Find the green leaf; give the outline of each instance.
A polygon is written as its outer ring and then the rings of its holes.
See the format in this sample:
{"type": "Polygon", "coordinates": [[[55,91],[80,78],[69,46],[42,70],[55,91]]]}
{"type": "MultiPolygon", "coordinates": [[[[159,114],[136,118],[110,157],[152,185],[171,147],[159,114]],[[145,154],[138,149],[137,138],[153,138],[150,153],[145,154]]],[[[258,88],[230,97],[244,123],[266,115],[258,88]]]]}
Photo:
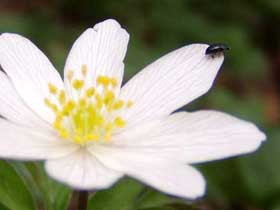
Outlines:
{"type": "Polygon", "coordinates": [[[69,188],[60,185],[56,187],[54,195],[54,203],[53,201],[54,210],[66,210],[68,207],[70,201],[71,195],[71,190],[69,188]]]}
{"type": "Polygon", "coordinates": [[[42,163],[36,162],[37,163],[31,162],[23,163],[15,162],[11,162],[12,165],[21,176],[23,177],[26,184],[29,188],[32,193],[33,199],[36,200],[37,206],[39,206],[45,210],[63,210],[67,209],[68,205],[71,195],[71,189],[55,181],[48,176],[45,171],[42,163]]]}
{"type": "Polygon", "coordinates": [[[32,199],[31,193],[30,193],[22,179],[16,171],[10,164],[5,161],[0,161],[0,169],[1,167],[0,174],[0,203],[1,203],[9,209],[14,210],[35,210],[34,202],[32,199]]]}
{"type": "Polygon", "coordinates": [[[251,155],[240,159],[240,166],[242,170],[242,175],[248,189],[249,189],[251,197],[255,200],[271,204],[279,201],[280,181],[280,169],[279,164],[280,158],[279,154],[280,140],[280,132],[278,127],[273,129],[266,129],[267,137],[268,141],[264,142],[262,146],[257,153],[251,155]]]}
{"type": "Polygon", "coordinates": [[[144,192],[140,199],[138,201],[136,206],[141,209],[151,208],[162,206],[174,203],[182,203],[183,201],[179,199],[169,196],[153,190],[149,189],[145,192],[144,192]]]}
{"type": "Polygon", "coordinates": [[[41,194],[42,199],[41,201],[43,204],[46,210],[63,210],[67,209],[71,196],[71,189],[64,185],[54,180],[47,175],[42,164],[38,163],[37,163],[31,167],[29,166],[33,174],[35,182],[36,182],[41,194]]]}
{"type": "Polygon", "coordinates": [[[218,87],[207,96],[206,97],[211,107],[215,108],[214,109],[226,112],[242,119],[252,121],[258,124],[264,123],[263,122],[264,117],[265,119],[265,109],[263,101],[261,100],[259,96],[255,95],[254,95],[243,97],[236,95],[234,92],[224,88],[218,87]]]}
{"type": "Polygon", "coordinates": [[[11,210],[9,209],[5,206],[1,204],[0,205],[0,209],[3,210],[11,210]]]}
{"type": "MultiPolygon", "coordinates": [[[[141,210],[177,210],[175,208],[169,207],[154,207],[156,208],[152,208],[138,209],[141,210]]],[[[187,210],[189,209],[184,209],[187,210]]]]}
{"type": "Polygon", "coordinates": [[[58,182],[57,182],[46,175],[43,177],[41,177],[41,180],[43,180],[43,182],[40,186],[40,187],[44,193],[44,196],[43,194],[46,204],[46,209],[49,210],[66,210],[70,201],[71,195],[72,190],[68,187],[58,182]]]}
{"type": "Polygon", "coordinates": [[[143,189],[143,185],[139,183],[138,182],[128,178],[125,178],[120,181],[114,186],[110,189],[98,192],[89,200],[89,203],[88,210],[129,210],[134,209],[133,206],[139,194],[142,190],[143,189]]]}
{"type": "Polygon", "coordinates": [[[241,174],[239,166],[239,162],[235,159],[228,160],[222,160],[205,164],[201,164],[200,170],[204,176],[207,181],[207,196],[212,200],[218,201],[224,203],[226,205],[239,199],[240,196],[247,198],[247,192],[243,182],[243,178],[241,174]]]}

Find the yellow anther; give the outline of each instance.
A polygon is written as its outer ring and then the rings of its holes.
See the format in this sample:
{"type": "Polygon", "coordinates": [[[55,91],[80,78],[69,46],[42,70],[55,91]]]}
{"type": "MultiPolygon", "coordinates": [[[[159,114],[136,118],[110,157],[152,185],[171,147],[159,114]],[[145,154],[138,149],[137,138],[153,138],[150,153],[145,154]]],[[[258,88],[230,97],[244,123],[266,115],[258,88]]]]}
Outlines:
{"type": "Polygon", "coordinates": [[[88,65],[83,64],[81,70],[84,77],[86,77],[88,71],[87,66],[88,65]]]}
{"type": "Polygon", "coordinates": [[[65,91],[61,90],[58,97],[59,103],[62,105],[65,103],[66,97],[65,91]]]}
{"type": "Polygon", "coordinates": [[[98,141],[100,138],[100,136],[96,134],[92,133],[91,134],[87,134],[85,137],[85,140],[90,141],[98,141]]]}
{"type": "Polygon", "coordinates": [[[104,123],[105,120],[104,119],[102,116],[99,115],[95,117],[94,122],[97,126],[101,127],[104,123]]]}
{"type": "Polygon", "coordinates": [[[44,101],[47,107],[49,107],[53,112],[57,112],[58,109],[56,105],[49,100],[50,99],[45,98],[44,101]]]}
{"type": "Polygon", "coordinates": [[[86,90],[86,96],[89,97],[93,96],[95,92],[95,89],[92,87],[86,90]]]}
{"type": "Polygon", "coordinates": [[[111,78],[110,82],[113,88],[114,87],[115,88],[118,84],[118,82],[116,78],[111,78]]]}
{"type": "Polygon", "coordinates": [[[62,110],[62,115],[67,116],[69,115],[72,110],[73,110],[76,105],[74,101],[70,100],[72,101],[68,101],[64,106],[62,110]]]}
{"type": "Polygon", "coordinates": [[[50,108],[52,104],[49,99],[45,98],[44,101],[45,105],[50,108]]]}
{"type": "Polygon", "coordinates": [[[62,125],[61,126],[61,121],[57,120],[55,120],[54,124],[53,122],[53,127],[57,130],[61,129],[62,125]]]}
{"type": "Polygon", "coordinates": [[[102,76],[98,76],[96,80],[96,81],[98,85],[102,84],[103,80],[104,77],[102,76]]]}
{"type": "Polygon", "coordinates": [[[96,101],[96,105],[99,110],[103,105],[103,100],[101,96],[99,95],[101,94],[96,94],[95,97],[96,101]]]}
{"type": "Polygon", "coordinates": [[[104,137],[105,142],[106,141],[110,141],[111,139],[111,133],[106,133],[104,137]]]}
{"type": "Polygon", "coordinates": [[[71,81],[73,77],[74,73],[72,70],[68,70],[66,76],[69,81],[71,81]]]}
{"type": "Polygon", "coordinates": [[[113,92],[109,90],[107,91],[106,91],[104,100],[105,104],[109,104],[113,102],[115,98],[115,96],[114,92],[113,92]]]}
{"type": "Polygon", "coordinates": [[[80,100],[79,98],[79,104],[81,107],[85,107],[86,105],[86,99],[85,98],[81,98],[80,100]]]}
{"type": "Polygon", "coordinates": [[[130,100],[128,100],[127,103],[127,108],[131,108],[132,107],[134,103],[130,100]]]}
{"type": "Polygon", "coordinates": [[[109,122],[105,127],[105,129],[106,133],[111,132],[114,126],[113,123],[109,122]]]}
{"type": "Polygon", "coordinates": [[[90,116],[93,117],[94,117],[96,109],[96,107],[91,103],[89,103],[86,109],[90,116]]]}
{"type": "Polygon", "coordinates": [[[126,122],[120,117],[116,117],[114,120],[114,124],[119,128],[123,128],[126,124],[126,122]]]}
{"type": "Polygon", "coordinates": [[[73,139],[75,143],[76,142],[78,144],[83,144],[84,142],[81,136],[77,135],[74,135],[73,139]]]}
{"type": "Polygon", "coordinates": [[[58,110],[57,105],[53,104],[51,108],[53,111],[53,112],[57,112],[58,110]]]}
{"type": "Polygon", "coordinates": [[[105,87],[106,87],[110,84],[110,80],[109,77],[105,76],[98,76],[97,80],[97,84],[102,85],[105,87]]]}
{"type": "Polygon", "coordinates": [[[65,106],[61,112],[62,115],[65,116],[69,116],[70,114],[69,108],[68,110],[67,107],[66,108],[65,106]]]}
{"type": "Polygon", "coordinates": [[[57,92],[57,87],[51,83],[48,84],[49,91],[50,93],[55,95],[57,92]]]}
{"type": "Polygon", "coordinates": [[[73,88],[77,89],[75,90],[80,90],[84,85],[84,80],[81,80],[75,79],[72,84],[73,88]]]}
{"type": "Polygon", "coordinates": [[[124,105],[124,101],[123,100],[119,100],[114,103],[112,108],[115,110],[117,110],[121,109],[124,105]]]}
{"type": "Polygon", "coordinates": [[[60,113],[59,112],[56,116],[55,121],[63,122],[62,121],[64,116],[60,113]]]}
{"type": "Polygon", "coordinates": [[[69,109],[71,112],[72,108],[73,110],[74,108],[76,105],[76,104],[73,100],[69,100],[71,101],[68,101],[66,105],[67,109],[69,109]]]}
{"type": "Polygon", "coordinates": [[[83,131],[81,127],[77,127],[79,128],[76,128],[75,133],[79,135],[82,135],[83,131]]]}
{"type": "Polygon", "coordinates": [[[66,129],[61,128],[59,131],[59,133],[60,137],[65,138],[63,139],[69,138],[69,134],[66,129]]]}
{"type": "Polygon", "coordinates": [[[111,139],[112,131],[114,126],[111,122],[107,124],[105,128],[105,132],[104,139],[105,141],[109,141],[111,139]]]}

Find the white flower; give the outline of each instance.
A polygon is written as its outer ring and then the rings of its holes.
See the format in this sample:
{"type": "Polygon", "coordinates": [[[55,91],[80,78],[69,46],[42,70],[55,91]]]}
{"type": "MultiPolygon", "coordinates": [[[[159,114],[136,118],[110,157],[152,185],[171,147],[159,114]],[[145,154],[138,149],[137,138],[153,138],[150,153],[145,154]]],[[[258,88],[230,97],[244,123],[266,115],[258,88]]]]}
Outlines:
{"type": "Polygon", "coordinates": [[[47,173],[52,177],[75,188],[82,189],[101,189],[109,187],[124,175],[128,175],[161,191],[172,195],[194,199],[204,194],[205,182],[202,176],[191,164],[229,157],[254,151],[258,148],[266,136],[253,124],[217,111],[178,112],[173,114],[175,110],[199,97],[209,90],[223,61],[223,56],[212,57],[205,54],[207,44],[192,44],[171,52],[145,68],[121,88],[124,69],[123,59],[126,53],[129,35],[115,20],[107,20],[85,31],[73,45],[65,65],[63,82],[59,74],[41,51],[27,39],[15,34],[5,33],[0,36],[0,63],[5,73],[0,72],[0,113],[4,118],[0,120],[0,157],[5,158],[27,160],[44,160],[47,173]]]}

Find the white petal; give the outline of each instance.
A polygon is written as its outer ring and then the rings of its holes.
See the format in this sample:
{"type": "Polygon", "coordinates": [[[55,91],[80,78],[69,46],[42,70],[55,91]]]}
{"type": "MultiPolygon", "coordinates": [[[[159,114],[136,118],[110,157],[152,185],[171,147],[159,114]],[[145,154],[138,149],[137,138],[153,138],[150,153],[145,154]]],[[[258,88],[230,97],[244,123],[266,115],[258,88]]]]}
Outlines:
{"type": "Polygon", "coordinates": [[[16,91],[14,87],[9,79],[6,74],[4,74],[1,70],[0,72],[0,115],[13,122],[26,126],[34,128],[37,128],[48,129],[50,126],[45,122],[41,119],[32,111],[26,106],[16,91]]]}
{"type": "Polygon", "coordinates": [[[45,55],[33,44],[27,39],[19,35],[13,34],[5,33],[0,36],[0,63],[2,67],[12,81],[14,86],[19,94],[25,102],[31,109],[48,122],[52,122],[54,116],[52,112],[45,106],[44,102],[44,98],[48,96],[49,92],[48,87],[48,83],[51,83],[57,86],[59,88],[63,90],[64,86],[60,76],[53,66],[49,61],[45,55]]]}
{"type": "MultiPolygon", "coordinates": [[[[124,67],[123,60],[126,53],[129,36],[128,34],[115,20],[109,19],[98,24],[93,27],[95,28],[89,28],[77,39],[72,48],[67,59],[64,71],[65,76],[69,70],[72,70],[78,78],[81,77],[81,68],[83,64],[87,65],[88,69],[88,74],[87,78],[90,85],[95,84],[96,76],[101,75],[113,76],[117,78],[120,84],[122,80],[124,67]]],[[[65,77],[65,82],[68,79],[65,77]]]]}
{"type": "Polygon", "coordinates": [[[120,178],[122,177],[122,173],[112,170],[108,168],[103,165],[93,156],[84,149],[80,149],[74,153],[59,159],[48,160],[45,166],[47,173],[52,177],[72,187],[79,189],[88,190],[101,189],[109,187],[113,184],[120,178]]]}
{"type": "Polygon", "coordinates": [[[192,139],[193,145],[185,147],[185,152],[184,157],[188,162],[195,163],[231,157],[256,151],[260,146],[261,144],[266,138],[265,134],[258,129],[254,124],[237,118],[227,114],[215,111],[202,111],[198,112],[192,113],[188,116],[188,123],[192,124],[192,128],[186,129],[186,132],[193,130],[192,139]]]}
{"type": "Polygon", "coordinates": [[[161,156],[167,158],[175,159],[190,163],[195,163],[225,158],[255,151],[266,138],[264,134],[254,124],[237,118],[227,114],[215,111],[200,111],[191,113],[182,112],[176,113],[164,119],[155,121],[133,129],[127,130],[126,132],[115,137],[114,146],[121,147],[132,152],[144,153],[151,156],[161,156]]]}
{"type": "Polygon", "coordinates": [[[59,139],[54,133],[40,131],[40,132],[25,128],[14,124],[3,119],[0,119],[0,157],[3,158],[14,159],[33,160],[37,160],[62,157],[78,149],[77,145],[74,144],[62,139],[59,139]]]}
{"type": "Polygon", "coordinates": [[[173,162],[171,162],[155,157],[146,156],[145,154],[135,153],[131,153],[121,149],[109,147],[99,147],[97,148],[92,148],[91,152],[94,154],[107,166],[125,173],[127,175],[133,177],[138,180],[165,193],[172,195],[181,197],[189,199],[194,199],[203,195],[205,190],[205,182],[202,176],[197,170],[190,166],[173,162]]]}
{"type": "Polygon", "coordinates": [[[167,115],[186,104],[197,98],[209,90],[222,63],[224,58],[222,55],[214,58],[204,53],[209,45],[203,44],[193,44],[181,48],[170,53],[164,56],[148,66],[130,80],[121,90],[121,97],[127,100],[129,99],[134,102],[134,107],[124,112],[123,115],[130,124],[134,123],[155,119],[161,116],[167,115]]]}

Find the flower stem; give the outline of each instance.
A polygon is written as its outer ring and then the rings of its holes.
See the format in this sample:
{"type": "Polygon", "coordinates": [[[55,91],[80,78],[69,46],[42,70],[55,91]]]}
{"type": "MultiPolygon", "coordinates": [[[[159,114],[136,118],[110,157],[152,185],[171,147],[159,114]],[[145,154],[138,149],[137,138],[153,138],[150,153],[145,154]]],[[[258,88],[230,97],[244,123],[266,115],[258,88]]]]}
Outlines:
{"type": "Polygon", "coordinates": [[[87,209],[88,197],[88,191],[79,191],[78,194],[78,210],[85,210],[87,209]]]}
{"type": "Polygon", "coordinates": [[[88,191],[76,190],[74,191],[73,191],[71,200],[70,201],[69,206],[67,210],[85,210],[87,209],[88,197],[88,191]]]}

